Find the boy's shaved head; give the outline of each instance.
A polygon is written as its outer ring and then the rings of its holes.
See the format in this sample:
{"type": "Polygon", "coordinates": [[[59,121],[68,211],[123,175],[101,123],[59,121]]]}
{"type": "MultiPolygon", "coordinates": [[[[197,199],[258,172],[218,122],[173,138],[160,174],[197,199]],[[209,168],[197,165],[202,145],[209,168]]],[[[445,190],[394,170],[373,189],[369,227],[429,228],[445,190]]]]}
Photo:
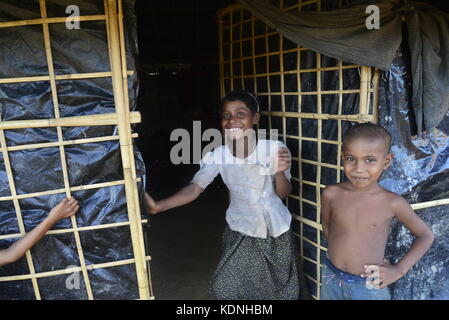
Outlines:
{"type": "Polygon", "coordinates": [[[362,138],[370,140],[383,140],[385,147],[385,152],[388,153],[390,152],[392,138],[390,134],[386,129],[381,126],[377,124],[371,123],[362,123],[351,127],[346,131],[343,137],[343,150],[346,143],[351,140],[359,138],[362,138]]]}

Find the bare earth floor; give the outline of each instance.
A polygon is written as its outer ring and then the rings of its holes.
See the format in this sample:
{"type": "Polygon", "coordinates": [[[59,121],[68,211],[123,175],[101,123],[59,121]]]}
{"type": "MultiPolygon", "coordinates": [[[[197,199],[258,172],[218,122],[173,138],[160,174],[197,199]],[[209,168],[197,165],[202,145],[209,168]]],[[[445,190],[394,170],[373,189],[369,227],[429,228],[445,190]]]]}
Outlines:
{"type": "Polygon", "coordinates": [[[225,224],[225,213],[228,202],[227,189],[221,184],[214,183],[209,186],[198,199],[187,205],[164,212],[150,218],[150,225],[148,237],[149,250],[152,260],[150,264],[153,292],[156,299],[163,300],[208,300],[208,284],[220,257],[222,235],[225,224]]]}

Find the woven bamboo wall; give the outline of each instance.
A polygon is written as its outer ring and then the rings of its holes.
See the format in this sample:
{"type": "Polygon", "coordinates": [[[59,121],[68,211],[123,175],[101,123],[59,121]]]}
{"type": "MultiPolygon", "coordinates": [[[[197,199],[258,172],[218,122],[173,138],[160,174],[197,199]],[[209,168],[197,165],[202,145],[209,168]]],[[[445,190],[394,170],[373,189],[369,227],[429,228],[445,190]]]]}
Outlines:
{"type": "MultiPolygon", "coordinates": [[[[377,81],[379,72],[369,67],[351,64],[336,60],[296,45],[271,29],[238,4],[219,11],[219,45],[221,84],[221,95],[234,89],[241,88],[255,92],[259,98],[262,112],[261,116],[260,127],[266,129],[277,129],[280,136],[292,152],[292,179],[293,191],[287,200],[287,204],[293,216],[293,230],[298,239],[301,261],[311,294],[317,300],[320,296],[320,281],[321,259],[326,250],[322,233],[320,210],[322,189],[328,184],[341,182],[343,176],[341,162],[341,146],[342,134],[351,122],[377,122],[377,95],[377,81]]],[[[271,2],[286,11],[304,10],[321,11],[321,0],[303,1],[299,0],[289,1],[280,0],[271,2]]]]}
{"type": "Polygon", "coordinates": [[[92,272],[98,269],[111,268],[126,265],[134,265],[136,270],[136,295],[141,299],[152,299],[152,293],[148,262],[151,258],[146,255],[143,236],[142,224],[147,222],[141,219],[138,193],[136,172],[132,139],[138,136],[131,131],[131,123],[140,122],[140,113],[129,111],[128,76],[133,72],[127,70],[126,62],[122,4],[120,0],[104,0],[104,14],[97,15],[81,16],[79,21],[102,21],[106,27],[110,66],[110,71],[74,74],[55,74],[52,50],[52,41],[49,30],[49,24],[65,23],[68,16],[47,18],[46,0],[39,0],[40,19],[0,22],[0,28],[25,27],[32,25],[42,26],[42,34],[45,44],[45,53],[49,74],[37,76],[14,78],[0,78],[0,84],[9,84],[29,82],[49,81],[51,85],[51,93],[54,109],[54,118],[50,119],[0,121],[0,138],[2,159],[7,175],[11,195],[0,197],[0,201],[13,201],[20,233],[0,235],[0,239],[12,239],[22,237],[25,233],[24,217],[21,208],[20,200],[29,198],[60,194],[70,197],[78,191],[119,186],[124,187],[127,203],[128,221],[106,224],[79,227],[75,216],[71,216],[71,228],[50,230],[47,235],[71,234],[74,236],[80,265],[67,269],[60,269],[43,272],[36,272],[30,249],[26,254],[26,260],[30,273],[0,277],[0,281],[31,281],[36,299],[41,299],[39,280],[81,272],[88,299],[95,299],[89,278],[92,272]],[[65,148],[76,145],[101,142],[114,141],[120,144],[120,151],[123,170],[123,180],[113,181],[89,185],[69,185],[69,168],[67,162],[65,148]],[[61,161],[64,188],[24,194],[17,194],[13,167],[10,160],[12,152],[23,150],[33,150],[52,147],[59,149],[59,159],[54,161],[61,161]],[[115,113],[68,117],[61,118],[58,100],[58,81],[65,80],[92,79],[95,78],[109,78],[112,82],[112,90],[114,94],[115,113]],[[133,258],[124,260],[116,260],[100,264],[86,264],[82,243],[80,233],[104,230],[114,232],[115,228],[129,228],[132,244],[133,258]],[[16,146],[8,146],[4,131],[21,128],[56,128],[58,141],[16,146]],[[63,129],[69,127],[102,126],[106,125],[118,126],[118,135],[72,140],[64,140],[63,129]]]}

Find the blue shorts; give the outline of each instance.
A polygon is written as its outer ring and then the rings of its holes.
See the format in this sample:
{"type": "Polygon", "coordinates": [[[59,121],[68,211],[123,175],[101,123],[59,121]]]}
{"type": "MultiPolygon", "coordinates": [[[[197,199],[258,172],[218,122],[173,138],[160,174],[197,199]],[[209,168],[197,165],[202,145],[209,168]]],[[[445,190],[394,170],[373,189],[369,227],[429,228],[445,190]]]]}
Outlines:
{"type": "Polygon", "coordinates": [[[323,262],[321,273],[321,292],[320,299],[323,300],[390,300],[390,294],[388,288],[380,289],[374,289],[366,286],[366,281],[367,279],[355,274],[348,273],[335,267],[326,256],[323,262]]]}

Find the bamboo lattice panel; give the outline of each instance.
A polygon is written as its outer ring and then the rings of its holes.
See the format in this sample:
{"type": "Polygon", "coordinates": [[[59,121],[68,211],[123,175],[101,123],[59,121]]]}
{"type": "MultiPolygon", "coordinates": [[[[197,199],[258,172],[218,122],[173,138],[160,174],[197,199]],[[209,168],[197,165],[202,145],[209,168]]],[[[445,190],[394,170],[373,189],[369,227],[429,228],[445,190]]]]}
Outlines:
{"type": "MultiPolygon", "coordinates": [[[[351,122],[377,122],[377,91],[378,70],[338,61],[297,45],[277,33],[237,4],[219,11],[219,45],[221,88],[222,95],[232,90],[242,88],[256,93],[260,101],[261,111],[260,127],[266,129],[277,129],[279,134],[292,152],[292,179],[293,191],[286,202],[293,217],[293,230],[298,239],[301,261],[311,294],[317,300],[320,296],[320,281],[321,259],[326,250],[322,231],[320,211],[322,189],[328,184],[340,182],[343,177],[341,162],[341,146],[342,134],[351,122]]],[[[300,10],[319,11],[321,7],[320,0],[304,1],[280,1],[271,1],[271,3],[289,12],[300,10]]]]}
{"type": "MultiPolygon", "coordinates": [[[[52,17],[47,16],[47,6],[50,1],[36,0],[36,5],[38,18],[18,21],[0,21],[0,31],[21,28],[40,28],[44,50],[35,54],[45,58],[46,64],[43,73],[10,78],[0,78],[0,85],[17,90],[25,83],[32,83],[36,86],[49,82],[52,110],[43,110],[52,115],[47,119],[21,119],[10,121],[0,121],[1,165],[6,174],[5,178],[9,183],[9,195],[0,195],[0,201],[3,207],[12,206],[18,226],[18,232],[0,234],[0,241],[14,241],[23,236],[27,230],[26,216],[23,207],[27,199],[35,198],[41,201],[50,201],[54,206],[65,196],[78,198],[82,212],[82,196],[91,190],[104,190],[104,197],[115,187],[126,195],[126,203],[122,203],[125,216],[123,221],[107,222],[93,225],[81,219],[78,214],[70,218],[70,227],[56,227],[49,231],[43,240],[61,241],[56,237],[73,237],[73,244],[79,263],[67,268],[60,263],[48,270],[36,270],[36,259],[43,259],[32,253],[34,249],[28,250],[24,260],[30,272],[0,276],[0,286],[4,283],[30,282],[35,299],[46,299],[42,292],[48,292],[51,283],[51,290],[58,290],[57,285],[64,285],[64,278],[76,272],[81,274],[82,281],[81,290],[85,290],[85,299],[96,299],[95,292],[107,292],[107,288],[115,284],[101,283],[95,289],[91,279],[105,270],[113,271],[124,266],[134,266],[135,274],[124,280],[134,284],[135,299],[152,299],[152,293],[148,262],[150,258],[145,251],[142,223],[147,223],[141,217],[137,183],[142,179],[137,179],[132,139],[138,136],[131,133],[131,123],[140,122],[140,113],[129,111],[128,78],[133,72],[127,71],[124,34],[122,4],[120,0],[100,0],[105,12],[99,14],[80,16],[81,26],[85,22],[98,23],[106,44],[104,55],[109,58],[110,70],[92,70],[82,73],[61,73],[56,61],[52,38],[57,35],[52,28],[63,27],[68,16],[52,17]],[[67,92],[62,92],[62,88],[70,86],[71,81],[90,79],[94,81],[108,81],[112,94],[116,112],[81,116],[61,114],[61,102],[67,92]],[[77,176],[76,172],[83,173],[83,168],[70,167],[70,154],[74,152],[74,147],[87,147],[92,143],[108,143],[117,148],[117,160],[123,170],[120,179],[84,185],[82,176],[77,176]],[[19,153],[51,152],[54,161],[60,162],[62,170],[60,173],[61,189],[33,191],[33,180],[26,182],[30,185],[29,192],[18,192],[18,175],[20,171],[15,155],[19,153]],[[126,236],[117,242],[126,247],[131,240],[130,252],[126,259],[110,256],[107,252],[108,248],[98,248],[98,254],[107,254],[97,260],[102,262],[87,261],[85,248],[89,242],[96,241],[96,232],[119,233],[126,236]],[[16,131],[23,135],[30,128],[51,129],[55,131],[56,140],[14,145],[8,142],[8,134],[16,131]],[[97,128],[109,125],[113,131],[103,131],[111,133],[92,137],[69,139],[68,129],[90,126],[97,128]]],[[[46,252],[46,259],[52,259],[52,255],[57,256],[57,252],[46,252]]],[[[107,295],[96,298],[108,299],[107,295]]],[[[131,285],[122,282],[122,287],[131,285]]],[[[72,102],[82,104],[84,100],[72,102]]],[[[19,163],[24,166],[33,164],[19,163]]],[[[69,35],[77,35],[75,31],[69,35]]]]}

